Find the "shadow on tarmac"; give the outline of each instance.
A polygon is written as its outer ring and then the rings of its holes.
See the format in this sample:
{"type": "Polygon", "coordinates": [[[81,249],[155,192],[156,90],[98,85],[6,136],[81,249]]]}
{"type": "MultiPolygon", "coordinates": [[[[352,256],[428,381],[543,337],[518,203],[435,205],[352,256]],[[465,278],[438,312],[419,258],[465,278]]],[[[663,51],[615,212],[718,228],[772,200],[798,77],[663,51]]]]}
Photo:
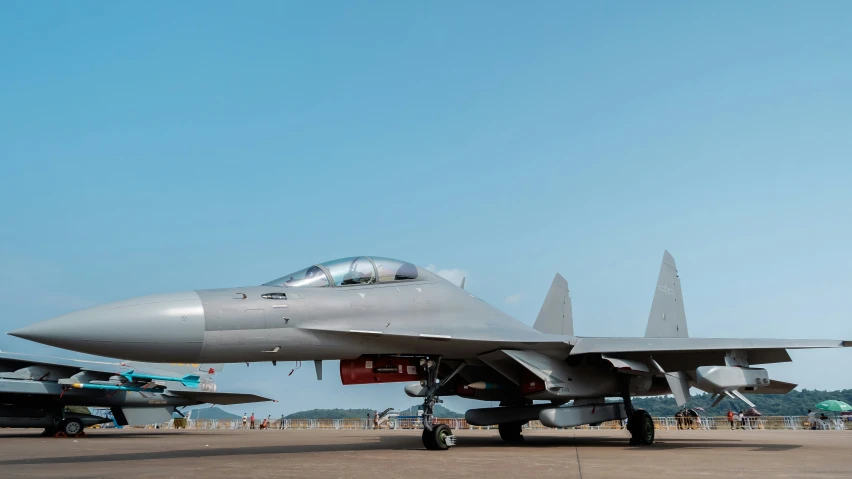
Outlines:
{"type": "MultiPolygon", "coordinates": [[[[311,453],[322,452],[346,452],[392,450],[411,450],[431,454],[436,453],[424,449],[419,436],[378,436],[376,441],[360,441],[350,443],[230,447],[182,449],[148,452],[19,459],[0,460],[0,465],[51,464],[80,464],[84,463],[179,459],[196,459],[205,457],[311,453]]],[[[481,447],[494,448],[530,449],[560,447],[606,447],[633,450],[637,448],[627,445],[627,438],[574,437],[545,437],[539,436],[527,437],[523,443],[515,445],[507,445],[498,437],[466,437],[460,433],[457,448],[464,449],[481,447]]],[[[641,448],[643,452],[665,451],[680,449],[703,449],[717,448],[748,449],[755,452],[775,452],[796,449],[802,446],[789,444],[760,444],[740,440],[679,438],[658,440],[653,446],[641,448]]],[[[157,439],[167,436],[180,436],[185,434],[172,432],[166,433],[148,433],[123,433],[121,437],[142,437],[157,439]]],[[[93,435],[81,440],[118,439],[113,435],[93,435]]],[[[34,437],[31,435],[3,435],[4,439],[19,437],[34,437]]],[[[198,434],[185,433],[197,437],[198,434]]]]}

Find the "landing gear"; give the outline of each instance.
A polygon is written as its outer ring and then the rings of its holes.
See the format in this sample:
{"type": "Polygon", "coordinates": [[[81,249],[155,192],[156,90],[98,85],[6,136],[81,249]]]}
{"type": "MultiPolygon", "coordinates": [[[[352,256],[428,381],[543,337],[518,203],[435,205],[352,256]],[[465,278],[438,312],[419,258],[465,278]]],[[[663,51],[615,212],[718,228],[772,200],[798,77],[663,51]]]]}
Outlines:
{"type": "Polygon", "coordinates": [[[498,424],[498,429],[500,436],[504,442],[511,444],[516,444],[524,441],[522,434],[522,427],[524,423],[516,422],[511,423],[504,423],[498,424]]]}
{"type": "Polygon", "coordinates": [[[422,436],[424,446],[429,450],[446,450],[450,447],[455,445],[455,437],[452,433],[450,427],[444,424],[437,425],[433,424],[434,406],[441,402],[436,395],[437,390],[440,385],[437,377],[440,364],[440,356],[437,360],[427,359],[421,360],[421,365],[425,368],[427,378],[424,385],[425,389],[425,397],[423,405],[423,410],[422,421],[424,430],[422,436]]]}
{"type": "Polygon", "coordinates": [[[631,434],[630,445],[649,445],[653,444],[655,435],[653,419],[649,413],[643,409],[634,409],[629,390],[630,380],[628,375],[622,375],[622,396],[628,421],[627,428],[631,434]]]}
{"type": "Polygon", "coordinates": [[[84,426],[81,420],[74,418],[67,418],[60,421],[59,427],[59,431],[64,433],[68,437],[74,437],[78,435],[83,432],[84,426]]]}
{"type": "Polygon", "coordinates": [[[424,429],[422,436],[422,439],[425,447],[429,450],[446,450],[455,444],[454,438],[450,427],[444,424],[440,424],[433,427],[431,431],[424,429]]]}
{"type": "Polygon", "coordinates": [[[643,409],[637,409],[629,416],[627,427],[631,435],[630,445],[649,445],[653,444],[655,436],[654,423],[650,414],[643,409]]]}

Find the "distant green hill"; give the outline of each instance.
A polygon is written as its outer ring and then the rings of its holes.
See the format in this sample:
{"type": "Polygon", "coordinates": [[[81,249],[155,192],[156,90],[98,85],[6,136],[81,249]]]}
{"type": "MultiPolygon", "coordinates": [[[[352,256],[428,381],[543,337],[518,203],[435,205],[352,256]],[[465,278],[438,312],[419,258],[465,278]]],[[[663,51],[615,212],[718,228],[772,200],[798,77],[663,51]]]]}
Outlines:
{"type": "Polygon", "coordinates": [[[366,419],[368,414],[372,414],[377,411],[370,409],[310,409],[312,410],[301,411],[285,416],[288,419],[366,419]]]}
{"type": "MultiPolygon", "coordinates": [[[[436,405],[434,409],[434,416],[440,418],[463,418],[465,413],[460,413],[450,410],[445,407],[440,405],[436,405]]],[[[418,410],[422,410],[420,405],[416,405],[404,410],[399,412],[400,416],[413,416],[417,415],[418,410]]]]}
{"type": "MultiPolygon", "coordinates": [[[[815,404],[828,399],[835,399],[852,404],[852,389],[830,391],[804,390],[794,390],[784,395],[763,395],[759,394],[745,395],[755,404],[756,409],[765,416],[798,416],[807,414],[808,409],[814,409],[815,404]]],[[[705,408],[704,416],[724,416],[730,407],[736,411],[749,409],[742,401],[726,399],[715,408],[709,407],[712,402],[709,394],[694,395],[686,406],[691,407],[699,406],[705,408]]],[[[654,416],[673,416],[679,409],[673,398],[669,397],[634,398],[634,406],[646,409],[654,416]]]]}
{"type": "MultiPolygon", "coordinates": [[[[288,419],[366,419],[368,415],[374,414],[377,411],[373,409],[313,409],[311,410],[301,411],[285,416],[288,419]]],[[[464,413],[458,413],[450,410],[440,405],[436,405],[435,410],[435,416],[442,418],[457,418],[464,417],[464,413]]],[[[412,406],[411,408],[398,412],[404,416],[412,416],[417,414],[418,406],[412,406]]]]}

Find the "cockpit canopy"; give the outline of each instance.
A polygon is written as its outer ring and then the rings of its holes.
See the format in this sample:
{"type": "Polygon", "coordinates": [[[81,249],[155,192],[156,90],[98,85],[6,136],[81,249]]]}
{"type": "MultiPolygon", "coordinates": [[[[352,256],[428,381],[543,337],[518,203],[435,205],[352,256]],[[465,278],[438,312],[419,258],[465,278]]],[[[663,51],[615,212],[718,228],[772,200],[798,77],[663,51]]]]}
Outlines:
{"type": "Polygon", "coordinates": [[[265,284],[263,286],[309,287],[345,286],[417,280],[425,274],[413,264],[388,258],[359,256],[335,260],[315,265],[285,276],[265,284]]]}

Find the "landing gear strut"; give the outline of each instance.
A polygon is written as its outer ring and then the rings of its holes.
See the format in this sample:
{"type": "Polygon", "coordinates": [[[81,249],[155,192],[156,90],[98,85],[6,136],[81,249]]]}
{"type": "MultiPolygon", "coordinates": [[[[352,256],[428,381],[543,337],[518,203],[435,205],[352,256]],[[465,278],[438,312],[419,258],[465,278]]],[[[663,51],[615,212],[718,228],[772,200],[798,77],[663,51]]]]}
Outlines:
{"type": "Polygon", "coordinates": [[[654,423],[650,414],[645,409],[634,409],[632,403],[629,391],[629,376],[622,376],[622,396],[628,420],[627,429],[631,434],[630,445],[649,445],[653,444],[655,436],[654,423]]]}
{"type": "Polygon", "coordinates": [[[444,424],[437,425],[433,424],[434,406],[442,401],[436,395],[437,390],[440,385],[437,377],[440,364],[440,356],[436,360],[430,359],[425,359],[421,360],[421,365],[425,367],[427,378],[425,381],[425,396],[423,407],[422,423],[424,428],[422,436],[422,440],[425,447],[429,450],[446,450],[450,447],[455,445],[455,437],[452,433],[450,427],[444,424]]]}

